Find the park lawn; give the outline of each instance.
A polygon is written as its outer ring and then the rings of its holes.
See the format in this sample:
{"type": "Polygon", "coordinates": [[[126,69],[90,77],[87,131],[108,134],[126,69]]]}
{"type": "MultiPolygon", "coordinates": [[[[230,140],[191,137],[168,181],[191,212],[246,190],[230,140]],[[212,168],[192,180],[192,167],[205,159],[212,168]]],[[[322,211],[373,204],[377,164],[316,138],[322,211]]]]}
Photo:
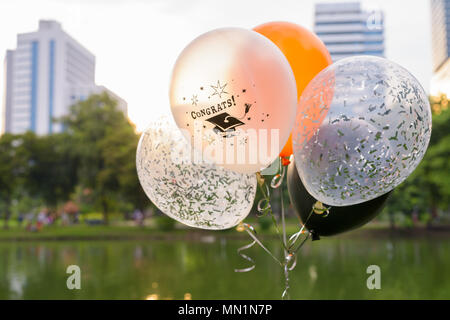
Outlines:
{"type": "MultiPolygon", "coordinates": [[[[156,235],[162,232],[153,228],[130,226],[99,225],[91,226],[83,224],[78,225],[62,226],[46,226],[39,231],[28,231],[21,227],[12,227],[6,230],[4,229],[0,229],[0,240],[31,240],[35,239],[52,240],[65,240],[88,239],[109,239],[138,238],[152,235],[156,235]]],[[[174,232],[182,231],[184,230],[174,230],[174,232]]]]}

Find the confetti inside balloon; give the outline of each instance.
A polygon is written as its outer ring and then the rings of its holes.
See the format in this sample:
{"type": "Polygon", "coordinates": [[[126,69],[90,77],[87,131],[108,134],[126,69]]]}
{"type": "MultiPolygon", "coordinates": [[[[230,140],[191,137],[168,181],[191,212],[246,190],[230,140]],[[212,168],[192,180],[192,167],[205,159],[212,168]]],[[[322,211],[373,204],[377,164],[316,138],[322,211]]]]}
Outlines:
{"type": "Polygon", "coordinates": [[[181,53],[174,67],[170,88],[170,97],[171,109],[178,127],[186,130],[186,136],[195,148],[202,151],[203,156],[221,166],[241,173],[255,173],[270,165],[277,157],[287,140],[295,120],[297,105],[297,95],[295,79],[289,63],[281,51],[270,40],[254,31],[237,28],[223,28],[206,33],[193,40],[181,53]]]}
{"type": "Polygon", "coordinates": [[[230,171],[212,164],[204,163],[195,164],[198,159],[178,128],[172,123],[167,120],[160,120],[149,127],[142,135],[137,150],[136,162],[139,180],[145,192],[150,199],[159,209],[170,217],[189,226],[205,229],[219,230],[234,227],[248,215],[252,207],[256,192],[256,174],[242,174],[230,171]]]}
{"type": "Polygon", "coordinates": [[[313,79],[302,94],[297,120],[293,134],[294,155],[298,172],[308,192],[317,199],[325,203],[336,206],[352,205],[376,198],[390,191],[407,178],[417,166],[423,157],[429,143],[431,132],[431,111],[426,93],[417,80],[404,68],[383,58],[367,56],[359,56],[343,59],[326,68],[313,79]],[[307,129],[306,123],[317,122],[318,129],[313,132],[307,129]],[[332,99],[325,98],[331,93],[332,99]]]}

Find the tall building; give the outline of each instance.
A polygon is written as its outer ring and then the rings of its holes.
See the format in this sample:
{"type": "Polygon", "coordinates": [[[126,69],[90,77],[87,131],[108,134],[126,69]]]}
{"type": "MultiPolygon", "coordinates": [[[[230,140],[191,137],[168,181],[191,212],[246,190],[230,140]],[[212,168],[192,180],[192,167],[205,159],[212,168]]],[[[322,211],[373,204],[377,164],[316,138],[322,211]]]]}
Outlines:
{"type": "Polygon", "coordinates": [[[450,94],[450,0],[432,0],[431,3],[432,38],[433,56],[433,70],[434,74],[432,80],[432,89],[433,93],[443,92],[449,94],[450,94]]]}
{"type": "Polygon", "coordinates": [[[364,11],[359,2],[344,2],[342,3],[319,3],[315,5],[315,22],[314,31],[325,44],[330,52],[333,62],[342,58],[354,55],[367,55],[384,56],[384,16],[382,11],[364,11]]]}
{"type": "Polygon", "coordinates": [[[62,125],[53,120],[68,114],[71,105],[86,98],[90,94],[106,91],[118,100],[119,108],[127,113],[127,105],[125,101],[104,87],[95,85],[95,56],[86,49],[64,31],[57,21],[40,20],[38,31],[29,33],[19,34],[17,38],[17,48],[13,50],[8,50],[5,57],[5,83],[3,115],[3,131],[17,134],[30,130],[40,135],[61,132],[63,129],[62,125]]]}

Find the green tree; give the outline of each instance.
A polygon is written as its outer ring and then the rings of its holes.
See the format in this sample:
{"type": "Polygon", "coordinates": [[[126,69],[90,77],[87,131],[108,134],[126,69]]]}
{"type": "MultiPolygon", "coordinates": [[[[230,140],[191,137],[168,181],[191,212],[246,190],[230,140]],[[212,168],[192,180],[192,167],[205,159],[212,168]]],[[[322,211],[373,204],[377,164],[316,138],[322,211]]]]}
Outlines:
{"type": "Polygon", "coordinates": [[[70,115],[62,120],[67,129],[67,134],[71,136],[72,150],[76,156],[78,167],[77,173],[80,186],[92,190],[91,195],[97,208],[102,212],[105,224],[108,224],[108,214],[122,202],[131,202],[135,205],[142,202],[143,192],[139,185],[136,173],[135,155],[138,139],[134,127],[117,107],[117,102],[104,92],[100,95],[92,95],[86,100],[72,106],[70,115]]]}
{"type": "Polygon", "coordinates": [[[27,150],[27,161],[28,165],[26,174],[27,180],[26,187],[29,194],[40,198],[49,209],[54,210],[61,204],[68,200],[77,183],[77,178],[76,171],[78,159],[72,149],[72,137],[66,133],[55,134],[44,136],[37,136],[31,133],[28,133],[23,136],[23,142],[22,146],[27,150]]]}
{"type": "Polygon", "coordinates": [[[449,101],[445,94],[440,96],[430,98],[433,112],[433,132],[431,137],[430,146],[424,158],[423,168],[427,186],[428,186],[431,213],[433,217],[437,217],[438,209],[447,209],[450,204],[450,164],[448,160],[450,157],[450,118],[449,101]]]}
{"type": "Polygon", "coordinates": [[[408,179],[397,188],[388,202],[388,207],[386,211],[391,214],[398,212],[409,215],[415,210],[425,213],[431,212],[431,218],[437,218],[439,209],[447,209],[450,204],[450,164],[448,160],[450,157],[450,120],[449,101],[445,95],[435,97],[431,97],[430,102],[432,107],[433,115],[432,133],[428,149],[421,163],[408,179]]]}
{"type": "Polygon", "coordinates": [[[11,209],[15,196],[22,185],[24,180],[26,169],[26,158],[24,154],[24,148],[22,148],[23,140],[22,136],[9,134],[5,134],[0,137],[0,208],[3,213],[4,223],[4,229],[8,228],[8,222],[11,215],[11,209]]]}

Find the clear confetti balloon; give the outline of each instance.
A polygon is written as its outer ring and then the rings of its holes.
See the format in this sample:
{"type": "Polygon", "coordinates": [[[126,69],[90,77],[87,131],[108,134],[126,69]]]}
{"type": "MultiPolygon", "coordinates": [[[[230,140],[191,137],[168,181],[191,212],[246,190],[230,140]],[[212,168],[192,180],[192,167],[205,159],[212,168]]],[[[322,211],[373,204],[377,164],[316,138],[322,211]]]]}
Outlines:
{"type": "Polygon", "coordinates": [[[170,217],[188,226],[206,229],[218,230],[230,228],[239,224],[249,213],[252,207],[256,192],[256,175],[236,173],[217,166],[211,163],[202,162],[173,122],[163,119],[151,125],[142,135],[137,150],[136,162],[139,180],[145,192],[150,199],[159,209],[170,217]]]}
{"type": "Polygon", "coordinates": [[[297,105],[297,93],[294,75],[288,61],[278,47],[267,38],[254,31],[238,28],[221,28],[206,33],[193,40],[182,52],[178,58],[174,67],[170,87],[170,100],[172,113],[179,128],[185,129],[186,136],[195,148],[202,151],[204,157],[223,167],[242,173],[255,173],[269,166],[277,157],[288,139],[295,121],[297,105]]]}
{"type": "Polygon", "coordinates": [[[293,133],[293,142],[296,165],[300,176],[308,192],[317,199],[329,205],[342,206],[357,204],[376,198],[390,191],[406,179],[415,169],[423,157],[429,143],[431,132],[431,112],[427,95],[417,80],[406,69],[386,59],[370,56],[358,56],[343,59],[321,71],[309,84],[301,96],[296,122],[293,133]],[[311,122],[317,124],[313,131],[308,129],[311,122]]]}

